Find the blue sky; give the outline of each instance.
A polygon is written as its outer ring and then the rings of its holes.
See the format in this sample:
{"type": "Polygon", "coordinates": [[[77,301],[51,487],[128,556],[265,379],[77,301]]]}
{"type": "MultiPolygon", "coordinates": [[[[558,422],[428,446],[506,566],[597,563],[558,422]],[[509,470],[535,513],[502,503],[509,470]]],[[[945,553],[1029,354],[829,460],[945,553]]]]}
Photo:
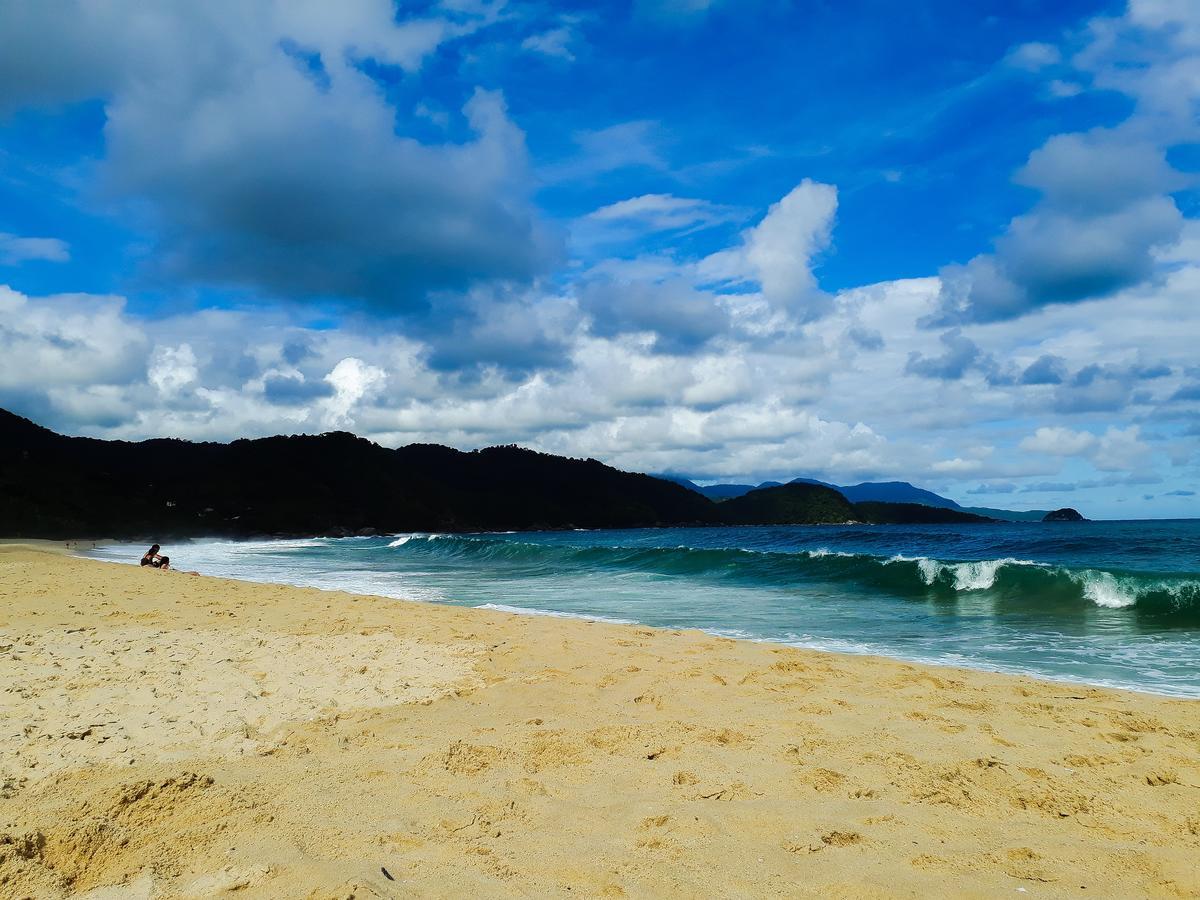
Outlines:
{"type": "Polygon", "coordinates": [[[971,503],[1024,507],[1078,506],[1096,517],[1193,515],[1200,482],[1198,131],[1200,9],[1187,0],[1112,2],[832,2],[645,0],[615,5],[482,2],[234,3],[148,8],[115,0],[100,4],[7,3],[0,11],[0,285],[0,404],[65,432],[123,438],[172,435],[201,439],[347,428],[392,445],[427,439],[467,448],[510,441],[641,470],[680,472],[704,481],[814,476],[843,481],[904,477],[971,503]]]}

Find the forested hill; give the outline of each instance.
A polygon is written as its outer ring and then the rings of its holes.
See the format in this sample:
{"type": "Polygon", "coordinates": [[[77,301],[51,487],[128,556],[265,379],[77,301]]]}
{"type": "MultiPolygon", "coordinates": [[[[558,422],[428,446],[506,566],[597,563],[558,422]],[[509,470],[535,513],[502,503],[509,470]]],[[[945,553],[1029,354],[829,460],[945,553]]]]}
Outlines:
{"type": "Polygon", "coordinates": [[[0,537],[174,539],[192,536],[241,537],[347,535],[420,531],[485,531],[699,525],[761,525],[988,521],[966,513],[909,504],[851,503],[837,491],[823,485],[791,484],[759,489],[721,505],[672,481],[616,470],[595,460],[568,459],[505,445],[466,453],[439,445],[411,445],[391,450],[345,432],[212,443],[159,439],[134,443],[62,436],[0,409],[0,537]]]}
{"type": "Polygon", "coordinates": [[[756,525],[779,524],[838,524],[852,522],[875,524],[982,524],[996,520],[958,510],[911,503],[894,503],[875,501],[850,502],[840,491],[828,486],[809,482],[793,482],[787,484],[753,490],[746,494],[719,504],[719,509],[723,519],[730,524],[756,525]]]}
{"type": "Polygon", "coordinates": [[[742,496],[722,502],[719,507],[723,517],[731,524],[757,525],[766,524],[835,524],[858,520],[854,506],[840,493],[831,487],[807,483],[792,483],[783,485],[752,490],[742,496]]]}
{"type": "Polygon", "coordinates": [[[290,535],[343,535],[363,532],[513,530],[580,527],[585,528],[718,523],[715,504],[681,486],[648,476],[619,471],[596,461],[561,458],[515,447],[495,447],[468,453],[436,445],[412,445],[392,450],[346,433],[240,440],[225,444],[161,439],[135,443],[64,437],[0,409],[0,535],[15,537],[152,537],[290,535]]]}

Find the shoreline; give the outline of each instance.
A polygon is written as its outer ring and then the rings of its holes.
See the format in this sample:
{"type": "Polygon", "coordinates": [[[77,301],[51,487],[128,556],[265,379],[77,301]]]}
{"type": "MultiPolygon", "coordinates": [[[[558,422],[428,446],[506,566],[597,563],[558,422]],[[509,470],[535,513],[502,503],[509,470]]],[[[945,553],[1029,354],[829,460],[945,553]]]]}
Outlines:
{"type": "Polygon", "coordinates": [[[990,896],[1024,887],[1043,896],[1116,895],[1187,896],[1200,889],[1200,731],[1197,701],[719,637],[704,633],[498,611],[155,571],[8,545],[0,547],[0,674],[12,688],[0,694],[0,822],[0,895],[64,896],[104,888],[106,897],[203,896],[234,888],[248,897],[460,895],[776,896],[990,896]]]}
{"type": "MultiPolygon", "coordinates": [[[[477,609],[492,610],[512,615],[538,616],[667,630],[690,630],[714,637],[840,656],[873,658],[955,671],[978,672],[1011,677],[1024,677],[1064,686],[1083,687],[1126,692],[1165,699],[1200,701],[1200,693],[1174,692],[1131,684],[1062,675],[1053,675],[980,661],[971,663],[886,653],[870,648],[863,649],[835,648],[821,645],[822,641],[803,643],[768,637],[756,637],[736,628],[707,628],[685,625],[654,625],[631,619],[539,608],[510,606],[491,602],[472,606],[448,600],[425,599],[343,588],[344,593],[365,597],[378,597],[397,602],[435,605],[458,609],[477,609]]],[[[200,573],[201,577],[222,578],[254,584],[290,587],[300,589],[327,590],[321,586],[294,581],[271,581],[200,573]]],[[[61,551],[85,560],[137,566],[135,561],[124,562],[90,557],[77,548],[65,551],[61,551]]],[[[285,541],[340,540],[345,538],[264,538],[261,543],[275,543],[285,541]]],[[[417,534],[458,536],[455,532],[374,535],[378,538],[405,538],[417,534]]],[[[121,540],[96,541],[98,546],[126,543],[121,540]]],[[[0,540],[0,545],[28,543],[17,539],[8,541],[0,540]]],[[[196,540],[207,542],[228,540],[210,537],[196,540]]],[[[462,532],[467,535],[488,535],[494,532],[462,532]]],[[[245,542],[261,542],[247,538],[245,542]]]]}

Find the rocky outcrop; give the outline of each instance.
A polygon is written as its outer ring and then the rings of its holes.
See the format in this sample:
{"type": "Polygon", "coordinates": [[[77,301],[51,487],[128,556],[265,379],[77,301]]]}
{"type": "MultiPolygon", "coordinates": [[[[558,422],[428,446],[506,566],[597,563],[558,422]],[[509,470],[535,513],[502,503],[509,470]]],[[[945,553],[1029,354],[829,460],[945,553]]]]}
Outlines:
{"type": "Polygon", "coordinates": [[[1042,519],[1043,522],[1083,522],[1088,520],[1073,508],[1062,508],[1048,512],[1042,519]]]}

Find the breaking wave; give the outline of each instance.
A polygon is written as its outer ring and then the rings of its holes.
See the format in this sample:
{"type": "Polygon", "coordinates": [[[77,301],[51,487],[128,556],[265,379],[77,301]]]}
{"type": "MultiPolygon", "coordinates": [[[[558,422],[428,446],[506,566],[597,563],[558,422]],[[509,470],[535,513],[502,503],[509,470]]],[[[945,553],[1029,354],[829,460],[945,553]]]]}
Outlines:
{"type": "Polygon", "coordinates": [[[560,574],[579,570],[597,573],[640,573],[701,578],[798,590],[822,583],[854,584],[876,592],[906,598],[987,597],[1016,607],[1035,607],[1044,611],[1079,609],[1131,610],[1200,624],[1200,572],[1154,573],[1069,567],[1010,557],[978,560],[941,560],[924,556],[879,556],[818,549],[787,552],[721,548],[658,547],[546,544],[481,535],[415,534],[397,536],[386,546],[395,551],[450,562],[499,565],[512,573],[525,575],[560,574]]]}

